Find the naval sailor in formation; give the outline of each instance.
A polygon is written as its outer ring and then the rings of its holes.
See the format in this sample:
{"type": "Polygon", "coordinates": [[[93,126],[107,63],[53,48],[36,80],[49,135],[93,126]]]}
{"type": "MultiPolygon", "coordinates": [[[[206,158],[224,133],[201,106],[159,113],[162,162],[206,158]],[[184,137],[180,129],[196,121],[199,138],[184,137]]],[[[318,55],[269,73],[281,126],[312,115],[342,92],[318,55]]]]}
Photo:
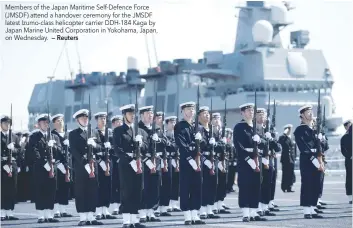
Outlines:
{"type": "Polygon", "coordinates": [[[349,120],[344,122],[344,126],[346,130],[346,132],[342,137],[340,141],[341,152],[342,154],[345,158],[346,178],[345,187],[346,191],[346,195],[348,196],[349,203],[352,204],[352,122],[349,120]]]}
{"type": "Polygon", "coordinates": [[[313,128],[313,119],[312,106],[309,105],[305,105],[298,110],[300,115],[301,123],[294,131],[295,141],[300,152],[300,163],[301,183],[300,206],[304,207],[304,219],[319,218],[324,218],[317,213],[323,213],[316,208],[320,193],[320,189],[321,185],[320,181],[322,172],[324,172],[324,164],[322,160],[322,156],[325,151],[321,148],[325,148],[327,143],[321,133],[317,133],[313,128]]]}

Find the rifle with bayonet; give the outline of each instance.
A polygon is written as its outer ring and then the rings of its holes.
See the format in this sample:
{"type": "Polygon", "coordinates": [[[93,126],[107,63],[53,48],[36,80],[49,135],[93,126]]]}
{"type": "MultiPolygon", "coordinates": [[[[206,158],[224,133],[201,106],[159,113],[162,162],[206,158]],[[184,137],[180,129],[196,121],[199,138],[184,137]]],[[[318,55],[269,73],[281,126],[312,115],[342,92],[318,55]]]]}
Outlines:
{"type": "MultiPolygon", "coordinates": [[[[270,104],[271,106],[270,101],[270,94],[269,92],[268,101],[267,113],[266,120],[265,133],[268,132],[270,132],[270,104]]],[[[270,150],[269,145],[269,139],[266,139],[266,145],[265,150],[267,150],[263,153],[267,154],[266,159],[269,159],[270,150]]],[[[266,169],[269,169],[269,166],[268,165],[264,165],[265,170],[266,169]]]]}
{"type": "MultiPolygon", "coordinates": [[[[95,178],[94,167],[94,161],[95,163],[93,156],[93,147],[90,145],[88,145],[88,150],[87,159],[89,163],[90,171],[89,178],[95,178]]],[[[89,97],[89,109],[88,118],[87,135],[87,141],[92,135],[91,118],[91,109],[90,94],[89,97]]]]}
{"type": "MultiPolygon", "coordinates": [[[[212,166],[210,170],[210,175],[215,175],[214,166],[215,159],[214,158],[214,146],[213,144],[209,145],[211,146],[210,157],[210,161],[212,165],[212,166]]],[[[212,114],[213,112],[213,100],[211,96],[211,104],[210,121],[209,127],[210,131],[210,138],[211,138],[215,137],[213,135],[213,126],[212,122],[213,118],[212,114]]]]}
{"type": "MultiPolygon", "coordinates": [[[[156,173],[156,163],[157,145],[157,141],[156,143],[153,139],[152,142],[152,148],[151,157],[151,161],[154,166],[150,171],[152,173],[156,173]]],[[[154,121],[157,115],[157,92],[155,92],[154,99],[155,97],[154,106],[154,110],[153,115],[154,121]]],[[[152,137],[156,132],[156,123],[157,122],[153,121],[152,126],[152,137]]]]}
{"type": "MultiPolygon", "coordinates": [[[[168,164],[167,155],[167,151],[165,150],[163,154],[163,172],[168,172],[168,164]]],[[[162,115],[162,119],[161,123],[162,125],[161,127],[162,131],[163,136],[165,131],[164,123],[165,115],[163,111],[162,115]]]]}
{"type": "MultiPolygon", "coordinates": [[[[105,148],[104,158],[106,166],[105,176],[110,176],[110,166],[109,153],[109,149],[107,148],[105,148]]],[[[109,131],[108,124],[106,124],[104,138],[105,136],[105,142],[109,142],[109,131]]],[[[109,108],[108,107],[108,101],[107,99],[106,107],[107,117],[106,122],[110,121],[108,119],[109,108]]]]}
{"type": "MultiPolygon", "coordinates": [[[[254,159],[256,166],[255,172],[260,172],[261,170],[259,164],[259,156],[260,158],[258,151],[258,144],[255,140],[253,143],[253,147],[254,159]]],[[[253,126],[253,132],[255,136],[257,133],[257,128],[256,124],[257,124],[256,118],[257,108],[257,93],[255,89],[255,104],[254,109],[253,126]]]]}
{"type": "MultiPolygon", "coordinates": [[[[200,109],[199,98],[200,100],[200,88],[198,85],[197,94],[196,112],[195,123],[195,136],[198,132],[199,134],[199,120],[198,116],[200,109]]],[[[200,158],[201,154],[200,147],[200,140],[196,140],[195,138],[196,150],[196,155],[195,159],[197,166],[197,167],[196,171],[199,172],[201,171],[200,162],[201,164],[200,158]]]]}
{"type": "MultiPolygon", "coordinates": [[[[7,164],[9,168],[8,177],[12,177],[12,156],[13,152],[10,148],[9,151],[7,160],[7,164]]],[[[12,144],[12,117],[13,119],[12,114],[12,105],[11,103],[10,118],[9,131],[8,129],[9,134],[7,140],[7,144],[8,146],[11,142],[12,144]]]]}
{"type": "MultiPolygon", "coordinates": [[[[221,135],[222,139],[226,137],[226,128],[227,124],[226,120],[227,112],[227,99],[225,96],[224,110],[223,123],[222,127],[222,131],[221,135]]],[[[226,172],[226,166],[227,150],[227,144],[225,144],[223,150],[224,151],[223,155],[223,159],[222,164],[223,168],[222,172],[226,172]]]]}
{"type": "MultiPolygon", "coordinates": [[[[139,143],[140,142],[135,141],[134,148],[134,157],[136,158],[137,168],[137,174],[141,174],[142,172],[141,154],[141,149],[139,143]]],[[[136,135],[138,135],[138,114],[135,113],[134,119],[134,123],[133,140],[134,140],[136,135]]],[[[136,113],[138,110],[138,92],[137,87],[136,85],[135,92],[135,107],[136,113]]]]}
{"type": "Polygon", "coordinates": [[[324,172],[324,169],[322,165],[323,164],[322,157],[323,152],[322,150],[321,143],[321,139],[317,136],[322,133],[321,132],[322,129],[321,128],[322,124],[321,119],[322,114],[321,107],[321,102],[320,89],[318,92],[318,104],[317,109],[316,126],[316,151],[320,165],[320,166],[319,170],[323,172],[324,172]]]}
{"type": "MultiPolygon", "coordinates": [[[[50,167],[49,176],[49,178],[54,178],[54,171],[53,156],[53,152],[52,147],[49,147],[49,154],[48,163],[50,167]]],[[[50,119],[49,102],[47,105],[48,112],[47,114],[48,122],[47,137],[47,141],[48,143],[51,139],[52,140],[51,134],[50,123],[50,119]]]]}
{"type": "MultiPolygon", "coordinates": [[[[176,150],[175,163],[176,163],[175,172],[179,172],[179,164],[180,158],[179,149],[177,146],[176,150]]],[[[176,113],[177,118],[176,121],[176,125],[179,121],[179,104],[177,104],[176,113]]]]}
{"type": "MultiPolygon", "coordinates": [[[[65,178],[65,182],[70,182],[70,171],[69,166],[70,162],[69,159],[69,155],[68,150],[69,150],[68,146],[65,146],[65,151],[66,165],[65,167],[66,171],[65,178]]],[[[67,124],[65,124],[65,139],[68,139],[67,124]]]]}

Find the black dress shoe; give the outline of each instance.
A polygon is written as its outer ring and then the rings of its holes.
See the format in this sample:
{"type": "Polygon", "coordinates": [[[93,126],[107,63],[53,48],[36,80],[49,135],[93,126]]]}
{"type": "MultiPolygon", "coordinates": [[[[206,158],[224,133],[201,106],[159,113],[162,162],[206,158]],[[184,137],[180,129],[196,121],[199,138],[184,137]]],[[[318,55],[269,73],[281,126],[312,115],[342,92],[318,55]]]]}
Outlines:
{"type": "Polygon", "coordinates": [[[352,201],[349,201],[349,204],[352,204],[352,201]]]}
{"type": "Polygon", "coordinates": [[[312,218],[311,214],[304,214],[304,218],[307,219],[312,219],[312,218]]]}
{"type": "MultiPolygon", "coordinates": [[[[173,208],[173,212],[181,212],[181,209],[177,208],[173,208]]],[[[167,209],[167,211],[168,211],[168,210],[167,209]]]]}
{"type": "Polygon", "coordinates": [[[243,217],[242,221],[245,222],[250,222],[250,221],[249,217],[243,217]]]}
{"type": "Polygon", "coordinates": [[[96,215],[96,220],[99,220],[104,219],[103,216],[104,215],[96,215]]]}
{"type": "Polygon", "coordinates": [[[207,223],[201,220],[193,220],[192,223],[192,224],[196,225],[205,224],[207,223]]]}
{"type": "Polygon", "coordinates": [[[37,223],[45,223],[45,219],[41,218],[39,219],[38,219],[37,223]]]}
{"type": "Polygon", "coordinates": [[[314,211],[319,214],[325,213],[324,212],[318,209],[314,209],[314,211]]]}
{"type": "Polygon", "coordinates": [[[267,221],[267,219],[259,216],[255,216],[254,219],[256,221],[267,221]]]}
{"type": "Polygon", "coordinates": [[[257,211],[257,214],[260,216],[264,216],[264,212],[262,211],[257,211]]]}
{"type": "Polygon", "coordinates": [[[327,205],[327,203],[321,202],[319,203],[322,205],[327,205]]]}
{"type": "Polygon", "coordinates": [[[156,217],[160,217],[160,212],[154,212],[154,214],[156,217]]]}
{"type": "Polygon", "coordinates": [[[286,191],[288,192],[296,192],[294,190],[290,189],[288,190],[286,191]]]}
{"type": "Polygon", "coordinates": [[[140,220],[140,223],[146,223],[147,222],[147,218],[140,218],[139,222],[140,220]]]}
{"type": "Polygon", "coordinates": [[[55,223],[59,222],[59,220],[55,218],[49,218],[48,217],[47,222],[51,223],[55,223]]]}
{"type": "Polygon", "coordinates": [[[150,222],[161,222],[161,220],[159,218],[151,217],[149,219],[150,222]]]}
{"type": "Polygon", "coordinates": [[[103,225],[103,223],[99,221],[95,220],[89,222],[91,223],[89,224],[94,225],[103,225]]]}
{"type": "Polygon", "coordinates": [[[264,212],[264,216],[275,216],[277,215],[267,210],[264,212]]]}
{"type": "Polygon", "coordinates": [[[208,214],[207,217],[211,219],[216,219],[220,218],[220,216],[212,214],[208,214]]]}
{"type": "Polygon", "coordinates": [[[232,212],[228,211],[224,210],[226,209],[221,209],[220,211],[219,209],[219,214],[229,214],[232,212]]]}
{"type": "Polygon", "coordinates": [[[276,208],[279,206],[274,204],[273,206],[276,208]]]}
{"type": "Polygon", "coordinates": [[[55,213],[54,216],[54,218],[60,218],[61,216],[61,214],[59,213],[55,213]]]}
{"type": "Polygon", "coordinates": [[[105,219],[117,219],[117,217],[115,216],[113,216],[109,214],[105,215],[104,214],[105,219]]]}
{"type": "Polygon", "coordinates": [[[326,207],[319,205],[315,206],[318,207],[316,208],[321,210],[322,209],[326,209],[326,207]]]}
{"type": "Polygon", "coordinates": [[[134,226],[136,228],[145,228],[146,226],[140,223],[135,223],[134,226]]]}
{"type": "Polygon", "coordinates": [[[231,209],[230,208],[224,205],[222,205],[223,208],[227,210],[231,209]]]}
{"type": "Polygon", "coordinates": [[[61,217],[73,217],[71,214],[65,213],[61,213],[61,217]]]}
{"type": "Polygon", "coordinates": [[[172,212],[174,210],[170,208],[169,209],[168,207],[167,212],[172,212]]]}
{"type": "Polygon", "coordinates": [[[12,216],[8,216],[7,219],[9,220],[13,220],[11,221],[15,220],[19,220],[19,218],[12,216]]]}
{"type": "Polygon", "coordinates": [[[275,208],[269,208],[269,211],[277,212],[281,211],[279,209],[275,208]]]}
{"type": "Polygon", "coordinates": [[[161,216],[163,217],[164,216],[173,216],[171,214],[167,212],[164,212],[159,215],[161,216]]]}
{"type": "Polygon", "coordinates": [[[318,219],[323,218],[323,216],[316,214],[312,214],[312,218],[320,218],[318,219]]]}
{"type": "Polygon", "coordinates": [[[133,228],[135,226],[132,224],[123,224],[122,228],[131,228],[129,227],[133,228]]]}
{"type": "Polygon", "coordinates": [[[5,221],[7,218],[7,216],[3,216],[2,218],[1,216],[1,221],[5,221]]]}
{"type": "Polygon", "coordinates": [[[114,211],[113,210],[112,215],[118,215],[120,213],[118,211],[114,211]]]}
{"type": "Polygon", "coordinates": [[[184,221],[184,225],[191,225],[192,223],[192,221],[187,220],[189,221],[184,221]]]}
{"type": "Polygon", "coordinates": [[[203,214],[201,214],[200,217],[202,219],[207,219],[207,215],[203,214]]]}
{"type": "Polygon", "coordinates": [[[218,210],[213,210],[211,211],[215,214],[218,214],[218,210]]]}
{"type": "Polygon", "coordinates": [[[86,221],[80,221],[78,224],[78,226],[86,226],[86,221]]]}

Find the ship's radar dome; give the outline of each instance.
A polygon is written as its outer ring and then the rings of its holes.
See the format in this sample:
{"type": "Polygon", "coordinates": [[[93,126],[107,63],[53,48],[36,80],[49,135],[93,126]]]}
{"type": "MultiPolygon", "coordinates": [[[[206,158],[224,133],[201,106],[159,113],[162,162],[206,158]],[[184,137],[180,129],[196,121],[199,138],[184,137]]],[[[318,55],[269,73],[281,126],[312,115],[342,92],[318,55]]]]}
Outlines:
{"type": "Polygon", "coordinates": [[[137,70],[137,59],[133,57],[128,57],[127,60],[127,69],[129,70],[134,69],[132,70],[137,70]]]}
{"type": "Polygon", "coordinates": [[[332,115],[333,111],[333,104],[332,100],[330,96],[323,96],[321,101],[322,107],[322,112],[323,114],[323,109],[325,106],[325,115],[328,117],[332,115]]]}
{"type": "Polygon", "coordinates": [[[308,68],[306,59],[303,56],[301,52],[289,52],[287,58],[288,70],[291,76],[296,77],[305,77],[307,74],[308,68]]]}
{"type": "Polygon", "coordinates": [[[278,3],[271,6],[271,20],[273,23],[274,24],[285,24],[287,22],[287,18],[288,12],[286,7],[281,3],[278,3]]]}
{"type": "Polygon", "coordinates": [[[252,33],[254,42],[260,43],[263,44],[267,44],[272,41],[273,33],[273,28],[270,22],[269,22],[265,20],[258,20],[254,25],[252,29],[252,33]]]}

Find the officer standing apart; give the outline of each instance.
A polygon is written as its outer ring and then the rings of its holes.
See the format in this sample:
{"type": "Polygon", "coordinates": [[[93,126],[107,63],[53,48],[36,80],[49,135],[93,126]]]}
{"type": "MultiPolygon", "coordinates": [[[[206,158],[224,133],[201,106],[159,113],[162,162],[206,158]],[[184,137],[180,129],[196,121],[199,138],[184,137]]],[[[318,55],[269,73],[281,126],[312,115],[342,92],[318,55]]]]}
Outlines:
{"type": "Polygon", "coordinates": [[[174,132],[177,147],[179,148],[180,154],[180,205],[181,209],[184,213],[185,225],[196,224],[205,224],[205,222],[200,219],[198,215],[198,211],[201,206],[201,173],[198,169],[195,159],[198,159],[195,144],[196,140],[202,141],[202,136],[199,132],[195,134],[196,130],[193,124],[193,120],[195,115],[195,102],[186,102],[186,103],[179,104],[183,114],[183,119],[175,125],[174,132]]]}
{"type": "Polygon", "coordinates": [[[142,129],[134,130],[137,129],[137,120],[134,124],[135,112],[135,104],[131,104],[120,107],[124,118],[124,125],[115,128],[113,134],[113,146],[115,153],[119,158],[119,167],[121,194],[121,204],[123,220],[123,228],[135,227],[137,228],[144,227],[144,225],[139,223],[137,216],[141,204],[142,186],[142,180],[141,159],[136,152],[139,151],[143,154],[145,154],[147,150],[147,134],[142,129]]]}
{"type": "Polygon", "coordinates": [[[94,216],[96,209],[98,192],[97,167],[94,161],[94,156],[90,157],[88,155],[92,156],[89,152],[91,146],[93,156],[93,149],[98,146],[93,137],[89,138],[88,125],[90,124],[88,118],[89,110],[85,109],[81,109],[74,114],[73,117],[78,122],[78,127],[70,132],[69,137],[70,146],[73,158],[74,158],[75,186],[75,199],[76,209],[80,216],[80,221],[78,226],[93,225],[104,225],[101,222],[96,220],[94,216]]]}
{"type": "Polygon", "coordinates": [[[51,139],[49,136],[49,130],[50,117],[46,114],[42,114],[37,117],[38,127],[39,125],[39,131],[34,132],[30,137],[29,142],[29,147],[32,151],[32,155],[36,157],[35,162],[35,172],[36,190],[35,206],[38,211],[39,215],[38,219],[38,223],[49,222],[59,222],[59,220],[53,218],[52,210],[54,209],[54,205],[56,192],[56,173],[54,173],[54,163],[56,158],[57,160],[57,155],[62,153],[62,149],[61,144],[59,138],[55,135],[51,135],[51,139]]]}
{"type": "Polygon", "coordinates": [[[321,154],[318,154],[317,149],[317,138],[322,138],[321,132],[317,137],[312,127],[313,117],[312,110],[312,106],[308,105],[305,105],[298,110],[301,120],[301,125],[297,127],[294,132],[295,140],[300,152],[300,161],[301,183],[301,187],[300,206],[304,207],[304,219],[318,218],[322,218],[322,216],[317,214],[315,210],[317,204],[320,188],[320,172],[324,171],[323,165],[318,158],[321,154]]]}
{"type": "Polygon", "coordinates": [[[346,178],[345,189],[346,187],[346,194],[348,197],[349,203],[352,204],[352,125],[351,121],[345,121],[344,125],[347,131],[340,140],[341,150],[342,153],[345,158],[346,178]]]}
{"type": "Polygon", "coordinates": [[[243,222],[248,222],[251,220],[260,221],[263,219],[257,214],[257,210],[260,199],[260,171],[258,165],[258,155],[254,153],[254,143],[257,143],[259,148],[263,149],[266,143],[266,142],[259,137],[253,129],[254,107],[254,103],[247,103],[239,106],[243,119],[239,123],[235,125],[233,132],[233,141],[238,154],[238,176],[239,198],[239,206],[242,210],[243,214],[243,222]]]}
{"type": "Polygon", "coordinates": [[[9,116],[1,116],[1,165],[2,169],[1,174],[1,221],[8,220],[18,220],[18,218],[13,216],[13,211],[15,206],[16,194],[17,171],[17,167],[16,160],[17,154],[20,150],[19,140],[9,127],[12,120],[9,116]],[[9,157],[10,151],[12,152],[12,158],[9,157]]]}

